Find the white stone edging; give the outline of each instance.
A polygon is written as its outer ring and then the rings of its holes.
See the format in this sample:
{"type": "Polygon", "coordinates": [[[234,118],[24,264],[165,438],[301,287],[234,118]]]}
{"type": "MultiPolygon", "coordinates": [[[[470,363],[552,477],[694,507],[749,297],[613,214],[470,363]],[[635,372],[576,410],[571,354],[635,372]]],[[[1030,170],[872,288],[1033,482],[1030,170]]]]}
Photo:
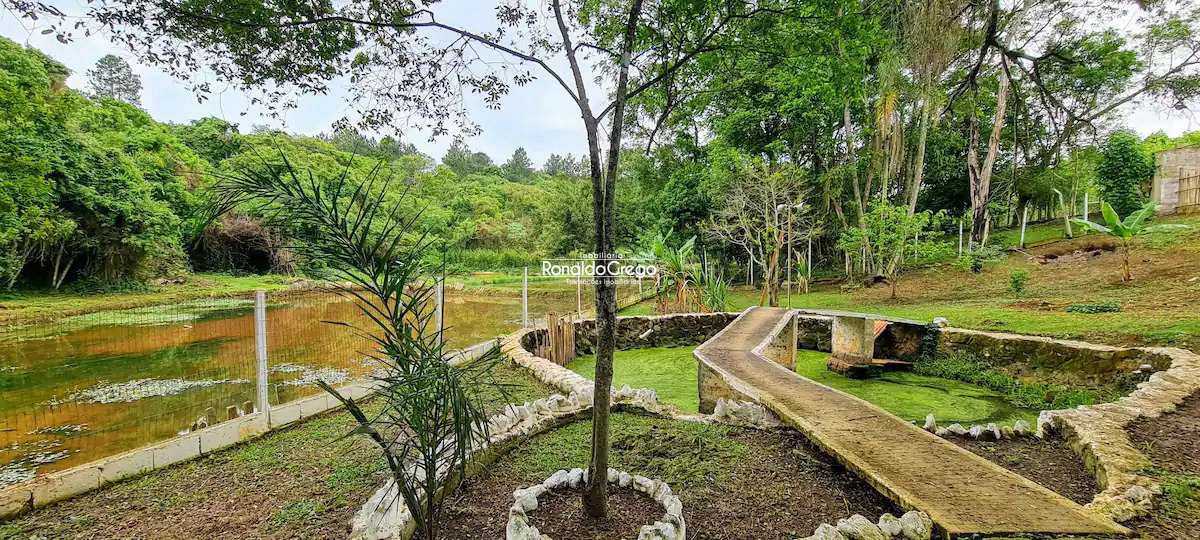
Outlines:
{"type": "Polygon", "coordinates": [[[943,438],[955,437],[988,440],[1001,440],[1026,437],[1036,437],[1037,433],[1029,422],[1025,420],[1018,420],[1012,425],[999,425],[995,423],[979,424],[974,424],[969,427],[965,427],[958,423],[954,423],[944,427],[938,426],[934,414],[930,413],[926,418],[923,426],[924,430],[943,438]]]}
{"type": "Polygon", "coordinates": [[[920,511],[909,511],[898,518],[889,513],[883,514],[876,523],[856,513],[849,518],[839,520],[836,525],[822,524],[815,530],[814,534],[800,540],[931,540],[933,533],[933,522],[929,516],[920,511]]]}
{"type": "MultiPolygon", "coordinates": [[[[622,488],[630,488],[648,496],[664,507],[665,512],[661,520],[641,527],[638,540],[686,540],[686,530],[682,503],[665,482],[609,468],[607,472],[607,482],[622,488]]],[[[514,504],[510,509],[506,532],[506,540],[550,540],[529,523],[528,513],[538,509],[538,498],[550,491],[560,489],[579,489],[586,485],[588,473],[586,469],[576,468],[569,471],[560,469],[542,483],[513,492],[514,504]]]]}
{"type": "Polygon", "coordinates": [[[1146,347],[1139,350],[1170,357],[1172,363],[1168,369],[1154,373],[1133,392],[1115,402],[1084,406],[1066,410],[1042,411],[1038,421],[1039,437],[1050,431],[1062,434],[1072,449],[1081,456],[1103,490],[1085,507],[1108,516],[1118,522],[1124,522],[1152,511],[1154,496],[1162,494],[1162,488],[1155,479],[1142,473],[1153,464],[1148,457],[1132,445],[1125,428],[1137,418],[1156,418],[1175,409],[1184,399],[1200,390],[1200,355],[1178,348],[1146,347]]]}

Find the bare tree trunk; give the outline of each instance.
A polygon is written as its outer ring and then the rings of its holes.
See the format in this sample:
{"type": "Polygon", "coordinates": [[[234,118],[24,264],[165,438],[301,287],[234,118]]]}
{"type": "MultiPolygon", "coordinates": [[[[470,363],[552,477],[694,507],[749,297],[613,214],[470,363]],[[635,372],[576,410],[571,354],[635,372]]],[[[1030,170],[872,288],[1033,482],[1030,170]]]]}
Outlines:
{"type": "Polygon", "coordinates": [[[979,128],[977,115],[971,114],[970,145],[968,152],[968,170],[971,183],[970,189],[973,220],[970,240],[976,245],[982,246],[986,239],[989,218],[988,207],[990,196],[990,181],[1004,123],[1006,103],[1009,86],[1009,81],[1002,61],[996,105],[992,129],[988,142],[988,151],[982,165],[979,164],[978,152],[979,128]]]}
{"type": "MultiPolygon", "coordinates": [[[[607,476],[610,446],[609,433],[613,361],[616,337],[616,286],[614,277],[605,275],[596,281],[597,306],[597,337],[591,456],[586,489],[583,498],[584,511],[591,517],[603,517],[608,515],[607,493],[607,476]]],[[[599,155],[597,121],[592,117],[589,128],[589,149],[593,171],[593,201],[596,251],[605,265],[614,251],[613,235],[615,227],[615,188],[628,86],[628,73],[642,0],[634,0],[626,25],[617,85],[615,93],[606,167],[602,186],[599,174],[599,155]]],[[[573,51],[570,55],[574,71],[579,74],[573,51]]],[[[561,11],[557,0],[554,5],[561,24],[561,11]]],[[[564,29],[564,47],[570,48],[564,29]]],[[[588,110],[585,114],[585,124],[591,115],[588,110]]],[[[581,88],[580,77],[576,75],[577,86],[581,88]]]]}
{"type": "Polygon", "coordinates": [[[930,121],[930,101],[927,95],[922,101],[922,107],[915,159],[913,164],[914,168],[912,180],[909,186],[908,213],[911,217],[915,212],[918,201],[918,197],[923,181],[928,130],[930,121]]]}

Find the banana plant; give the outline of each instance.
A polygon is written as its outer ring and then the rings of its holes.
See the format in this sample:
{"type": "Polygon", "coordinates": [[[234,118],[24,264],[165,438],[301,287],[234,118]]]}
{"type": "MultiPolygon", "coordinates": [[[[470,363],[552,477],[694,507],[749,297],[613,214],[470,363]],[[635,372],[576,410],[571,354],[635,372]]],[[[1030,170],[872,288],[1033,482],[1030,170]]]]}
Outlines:
{"type": "Polygon", "coordinates": [[[1108,203],[1103,202],[1101,208],[1105,226],[1085,219],[1073,218],[1073,222],[1085,228],[1109,235],[1117,239],[1121,244],[1121,253],[1123,258],[1122,267],[1123,272],[1122,281],[1129,282],[1133,279],[1131,271],[1130,258],[1130,249],[1133,238],[1144,233],[1188,227],[1186,225],[1176,224],[1169,224],[1150,226],[1146,225],[1147,220],[1155,214],[1156,208],[1155,203],[1151,202],[1122,219],[1108,203]]]}

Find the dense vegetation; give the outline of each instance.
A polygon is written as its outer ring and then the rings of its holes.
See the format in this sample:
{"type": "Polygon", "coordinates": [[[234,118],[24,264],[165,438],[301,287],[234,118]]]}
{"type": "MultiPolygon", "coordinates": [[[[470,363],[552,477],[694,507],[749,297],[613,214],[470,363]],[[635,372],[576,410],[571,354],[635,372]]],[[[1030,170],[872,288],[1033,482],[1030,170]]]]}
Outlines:
{"type": "MultiPolygon", "coordinates": [[[[721,41],[704,44],[684,62],[654,64],[672,74],[665,80],[632,76],[625,139],[605,161],[616,163],[613,243],[621,252],[653,254],[659,240],[670,237],[673,251],[692,237],[696,284],[733,280],[767,284],[764,301],[776,303],[780,282],[807,280],[814,270],[896,283],[906,268],[949,259],[959,226],[968,233],[964,269],[995,257],[993,232],[1022,221],[1058,219],[1068,231],[1088,200],[1095,215],[1102,199],[1124,215],[1147,201],[1153,153],[1200,139],[1200,134],[1138,136],[1122,128],[1122,105],[1153,100],[1177,106],[1194,97],[1195,15],[1181,8],[1146,11],[1139,32],[1082,23],[1114,19],[1132,6],[1041,4],[1027,8],[942,1],[863,6],[843,1],[808,5],[802,18],[787,10],[756,12],[743,23],[720,26],[721,41]],[[1037,53],[1015,48],[1014,43],[1037,43],[1037,53]]],[[[502,161],[472,149],[460,138],[437,160],[392,137],[374,138],[348,128],[313,138],[204,118],[185,125],[162,125],[134,106],[140,84],[118,57],[101,58],[87,95],[64,87],[65,68],[42,54],[7,41],[3,43],[4,140],[0,142],[5,188],[0,197],[0,284],[10,286],[113,286],[188,271],[305,272],[307,263],[290,247],[305,240],[306,230],[267,231],[252,210],[235,211],[210,224],[204,217],[214,179],[268,162],[287,161],[324,182],[346,174],[359,183],[378,167],[392,191],[409,190],[414,208],[422,208],[420,228],[435,235],[436,256],[454,270],[517,268],[545,257],[594,252],[593,178],[589,155],[554,154],[539,168],[521,147],[502,161]]],[[[307,71],[286,72],[254,59],[267,52],[257,43],[241,52],[200,52],[224,43],[246,44],[247,35],[184,17],[156,30],[114,5],[88,13],[130,39],[134,51],[159,57],[159,66],[182,78],[182,60],[205,61],[223,77],[290,82],[319,91],[337,74],[365,77],[390,65],[386,58],[354,56],[344,65],[319,55],[293,58],[307,71]],[[196,43],[194,52],[157,49],[171,40],[196,43]]],[[[382,134],[405,103],[418,108],[439,132],[460,119],[413,104],[414,95],[364,87],[347,99],[378,102],[357,123],[382,134]]],[[[372,24],[297,29],[329,38],[330,55],[343,54],[345,31],[373,40],[372,24]]],[[[460,83],[497,99],[510,90],[487,76],[460,83]]],[[[423,86],[419,75],[391,65],[426,95],[446,88],[423,86]]],[[[645,22],[681,28],[690,21],[682,16],[645,22]]],[[[611,39],[617,28],[597,28],[602,41],[611,39]]],[[[243,90],[276,96],[275,91],[252,85],[243,90]]],[[[277,37],[285,48],[293,37],[290,28],[277,37]]],[[[573,14],[581,24],[592,24],[585,10],[573,14]]],[[[515,16],[501,25],[520,26],[515,16]]]]}

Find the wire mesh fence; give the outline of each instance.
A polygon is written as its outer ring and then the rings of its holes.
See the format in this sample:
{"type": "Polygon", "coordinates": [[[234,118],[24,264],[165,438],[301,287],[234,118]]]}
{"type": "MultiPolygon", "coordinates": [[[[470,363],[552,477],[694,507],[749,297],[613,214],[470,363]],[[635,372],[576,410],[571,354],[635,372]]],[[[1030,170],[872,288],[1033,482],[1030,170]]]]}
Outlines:
{"type": "MultiPolygon", "coordinates": [[[[0,487],[163,440],[255,411],[258,407],[254,293],[74,316],[47,323],[0,330],[0,487]]],[[[337,385],[366,377],[377,366],[368,357],[370,342],[338,322],[370,328],[353,300],[327,287],[265,294],[266,392],[269,404],[276,405],[319,393],[318,379],[337,385]]],[[[444,320],[448,348],[463,348],[516,331],[523,323],[522,289],[483,292],[446,289],[444,296],[444,320]]],[[[539,282],[527,296],[531,323],[541,322],[546,313],[591,312],[593,287],[561,281],[539,282]]],[[[632,302],[638,287],[623,286],[618,293],[624,303],[632,302]]]]}

